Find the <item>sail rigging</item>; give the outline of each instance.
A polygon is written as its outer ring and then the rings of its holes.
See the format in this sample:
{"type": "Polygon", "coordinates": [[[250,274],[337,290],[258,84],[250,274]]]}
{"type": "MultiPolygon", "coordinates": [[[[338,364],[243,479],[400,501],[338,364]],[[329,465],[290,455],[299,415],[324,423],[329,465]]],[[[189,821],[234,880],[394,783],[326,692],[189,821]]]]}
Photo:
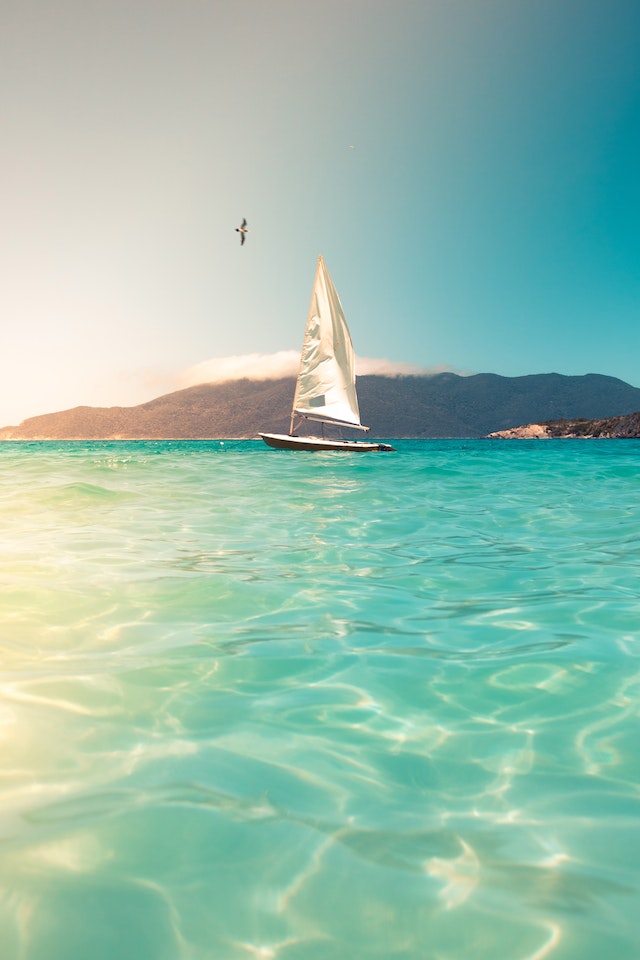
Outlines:
{"type": "Polygon", "coordinates": [[[293,406],[291,425],[292,433],[295,414],[312,420],[352,427],[361,430],[369,430],[361,424],[355,384],[355,354],[340,299],[322,257],[319,256],[304,338],[293,406]]]}

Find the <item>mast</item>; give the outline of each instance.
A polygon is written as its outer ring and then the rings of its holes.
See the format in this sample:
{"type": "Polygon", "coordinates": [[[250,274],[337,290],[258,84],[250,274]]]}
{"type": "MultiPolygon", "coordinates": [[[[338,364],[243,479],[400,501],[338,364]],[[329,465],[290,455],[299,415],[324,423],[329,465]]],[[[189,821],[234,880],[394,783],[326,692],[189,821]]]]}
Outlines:
{"type": "Polygon", "coordinates": [[[317,262],[307,320],[300,357],[294,397],[291,414],[289,434],[293,436],[295,417],[297,410],[299,396],[301,392],[301,383],[304,379],[304,374],[306,367],[306,348],[310,348],[313,335],[310,331],[312,324],[312,318],[314,314],[314,307],[316,292],[319,283],[321,266],[323,259],[320,254],[317,262]]]}

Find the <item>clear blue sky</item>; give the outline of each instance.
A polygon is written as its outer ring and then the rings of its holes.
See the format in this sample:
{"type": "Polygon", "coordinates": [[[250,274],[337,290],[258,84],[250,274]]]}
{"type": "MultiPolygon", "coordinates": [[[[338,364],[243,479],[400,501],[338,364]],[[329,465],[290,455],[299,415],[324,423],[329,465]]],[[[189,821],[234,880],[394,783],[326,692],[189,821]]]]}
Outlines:
{"type": "Polygon", "coordinates": [[[259,0],[0,0],[1,277],[0,426],[68,406],[133,404],[214,374],[209,360],[259,354],[258,370],[271,370],[271,354],[300,349],[317,255],[323,253],[342,298],[358,356],[463,372],[609,374],[640,386],[640,2],[634,0],[259,0]],[[245,215],[251,231],[243,249],[234,229],[245,215]]]}

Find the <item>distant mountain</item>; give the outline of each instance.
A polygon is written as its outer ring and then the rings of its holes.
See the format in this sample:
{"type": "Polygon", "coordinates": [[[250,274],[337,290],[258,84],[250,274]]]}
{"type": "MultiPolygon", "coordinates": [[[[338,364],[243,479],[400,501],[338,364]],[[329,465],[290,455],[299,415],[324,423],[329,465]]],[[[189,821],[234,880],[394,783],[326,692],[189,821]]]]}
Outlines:
{"type": "Polygon", "coordinates": [[[490,438],[509,439],[604,438],[615,439],[640,439],[640,411],[629,414],[608,418],[585,419],[581,418],[552,420],[542,423],[532,423],[489,434],[490,438]]]}
{"type": "MultiPolygon", "coordinates": [[[[447,372],[432,376],[359,376],[358,391],[363,422],[371,427],[371,435],[380,438],[476,438],[520,424],[575,418],[607,418],[640,410],[640,390],[616,378],[594,374],[579,376],[543,374],[509,378],[487,373],[465,377],[447,372]]],[[[96,408],[83,406],[27,419],[18,426],[0,428],[0,440],[37,439],[252,438],[260,431],[287,432],[294,389],[293,378],[274,380],[241,380],[190,387],[133,407],[96,408]]]]}

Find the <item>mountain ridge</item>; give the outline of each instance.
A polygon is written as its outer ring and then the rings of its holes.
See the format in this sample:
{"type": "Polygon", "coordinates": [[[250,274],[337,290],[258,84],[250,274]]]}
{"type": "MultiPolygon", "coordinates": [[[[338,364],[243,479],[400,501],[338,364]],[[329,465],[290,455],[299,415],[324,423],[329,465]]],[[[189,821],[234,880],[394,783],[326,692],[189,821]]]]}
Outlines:
{"type": "MultiPolygon", "coordinates": [[[[358,378],[358,394],[363,422],[371,427],[371,436],[393,438],[477,438],[516,426],[555,420],[609,418],[640,410],[640,389],[616,378],[598,374],[571,376],[554,373],[529,375],[511,378],[489,373],[466,376],[450,373],[427,375],[365,375],[358,378]]],[[[237,380],[191,386],[131,407],[98,407],[82,406],[29,418],[17,425],[0,428],[0,440],[59,439],[215,439],[256,437],[260,431],[287,432],[295,385],[293,377],[270,380],[237,380]]]]}

